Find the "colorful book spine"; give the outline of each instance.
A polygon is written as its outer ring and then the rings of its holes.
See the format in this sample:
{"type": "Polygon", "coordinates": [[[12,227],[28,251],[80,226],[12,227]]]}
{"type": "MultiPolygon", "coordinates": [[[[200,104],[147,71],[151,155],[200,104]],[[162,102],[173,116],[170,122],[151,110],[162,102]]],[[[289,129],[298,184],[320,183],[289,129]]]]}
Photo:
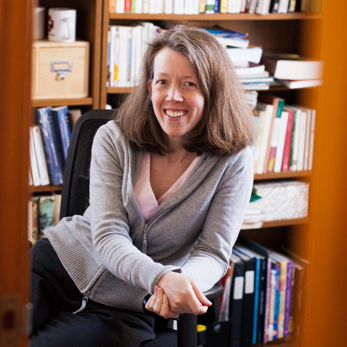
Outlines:
{"type": "Polygon", "coordinates": [[[71,133],[70,124],[68,116],[68,108],[67,106],[64,106],[60,107],[52,108],[52,114],[57,138],[59,138],[61,143],[61,147],[64,155],[64,161],[65,163],[67,157],[69,145],[70,145],[71,133]]]}
{"type": "Polygon", "coordinates": [[[273,339],[277,339],[278,335],[278,316],[279,312],[280,296],[280,268],[279,263],[275,268],[276,272],[275,281],[276,282],[275,287],[275,295],[274,314],[273,333],[273,339]]]}
{"type": "Polygon", "coordinates": [[[289,166],[290,156],[292,145],[293,122],[294,118],[294,111],[292,110],[288,110],[288,121],[286,134],[285,143],[284,147],[283,154],[282,166],[281,171],[287,171],[289,170],[289,166]]]}
{"type": "Polygon", "coordinates": [[[220,0],[215,0],[214,9],[214,13],[219,13],[220,11],[220,0]]]}
{"type": "Polygon", "coordinates": [[[51,111],[51,107],[45,107],[36,109],[36,119],[37,123],[40,127],[41,131],[44,148],[52,185],[59,185],[63,183],[63,169],[61,160],[61,156],[58,152],[59,145],[54,128],[52,115],[51,111]]]}
{"type": "Polygon", "coordinates": [[[220,13],[227,13],[228,9],[228,0],[220,0],[220,13]]]}
{"type": "Polygon", "coordinates": [[[124,13],[130,13],[131,11],[131,6],[132,0],[125,0],[124,3],[124,13]]]}
{"type": "Polygon", "coordinates": [[[200,0],[199,3],[199,13],[205,13],[206,9],[206,0],[200,0]]]}
{"type": "Polygon", "coordinates": [[[288,260],[287,265],[287,273],[286,294],[285,310],[284,325],[284,338],[289,336],[289,324],[290,316],[291,298],[292,280],[293,266],[293,262],[290,260],[288,260]]]}
{"type": "Polygon", "coordinates": [[[215,0],[206,0],[206,9],[205,13],[208,14],[212,14],[216,13],[214,11],[215,0]]]}

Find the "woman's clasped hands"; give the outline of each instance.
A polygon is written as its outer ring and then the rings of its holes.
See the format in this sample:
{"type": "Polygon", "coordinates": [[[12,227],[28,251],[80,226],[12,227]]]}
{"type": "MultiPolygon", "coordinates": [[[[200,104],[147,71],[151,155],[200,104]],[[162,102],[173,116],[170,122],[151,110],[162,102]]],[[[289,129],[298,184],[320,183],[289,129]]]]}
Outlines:
{"type": "Polygon", "coordinates": [[[197,315],[206,313],[208,308],[212,304],[206,297],[200,289],[194,279],[179,273],[172,272],[168,272],[160,279],[153,295],[151,296],[146,305],[146,309],[159,315],[166,319],[171,318],[176,318],[183,313],[188,313],[197,315]]]}

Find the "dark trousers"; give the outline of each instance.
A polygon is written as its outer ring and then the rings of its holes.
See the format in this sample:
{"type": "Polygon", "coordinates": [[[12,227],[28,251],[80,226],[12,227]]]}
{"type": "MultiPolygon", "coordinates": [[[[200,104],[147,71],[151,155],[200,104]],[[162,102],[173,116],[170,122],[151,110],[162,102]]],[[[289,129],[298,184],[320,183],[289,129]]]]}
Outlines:
{"type": "Polygon", "coordinates": [[[154,318],[141,313],[109,307],[89,300],[84,310],[76,314],[72,313],[81,307],[83,296],[78,289],[62,265],[48,239],[42,239],[36,243],[32,249],[32,297],[33,311],[32,330],[30,346],[35,347],[130,347],[140,346],[146,341],[153,339],[155,335],[153,331],[154,318]]]}

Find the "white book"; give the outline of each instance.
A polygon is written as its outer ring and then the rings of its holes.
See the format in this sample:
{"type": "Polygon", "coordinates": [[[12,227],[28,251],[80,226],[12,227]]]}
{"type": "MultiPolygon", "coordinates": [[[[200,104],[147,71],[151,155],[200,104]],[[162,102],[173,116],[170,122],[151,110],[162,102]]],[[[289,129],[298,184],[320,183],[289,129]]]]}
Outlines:
{"type": "Polygon", "coordinates": [[[110,87],[114,87],[115,85],[114,80],[115,82],[115,38],[116,28],[115,26],[111,26],[110,29],[110,42],[109,65],[109,71],[110,87]]]}
{"type": "Polygon", "coordinates": [[[230,13],[236,13],[236,1],[238,0],[229,0],[228,3],[228,8],[227,12],[230,13]]]}
{"type": "Polygon", "coordinates": [[[310,109],[306,109],[307,114],[306,123],[305,145],[304,160],[304,170],[308,170],[309,162],[310,144],[311,126],[311,111],[310,109]]]}
{"type": "Polygon", "coordinates": [[[127,60],[128,52],[128,44],[127,31],[127,27],[123,26],[120,26],[119,29],[120,46],[119,55],[119,59],[118,86],[121,87],[126,87],[127,85],[127,64],[128,58],[127,60]]]}
{"type": "Polygon", "coordinates": [[[263,52],[262,48],[258,47],[253,47],[249,48],[227,48],[226,51],[228,55],[232,61],[246,61],[251,62],[257,64],[259,64],[263,52]]]}
{"type": "Polygon", "coordinates": [[[274,168],[274,172],[281,172],[283,156],[284,147],[285,143],[286,133],[288,123],[288,119],[289,113],[286,111],[282,111],[278,137],[278,141],[277,146],[275,160],[274,168]]]}
{"type": "Polygon", "coordinates": [[[116,4],[115,11],[117,13],[124,13],[124,10],[125,0],[116,0],[116,4]]]}
{"type": "Polygon", "coordinates": [[[38,165],[36,156],[35,151],[34,143],[33,139],[32,128],[30,128],[29,131],[29,137],[30,157],[30,161],[31,173],[29,170],[29,177],[31,177],[31,183],[29,184],[36,186],[40,186],[41,184],[38,165]]]}
{"type": "Polygon", "coordinates": [[[313,158],[314,140],[315,128],[316,114],[316,110],[312,110],[311,117],[311,123],[310,142],[309,161],[308,170],[312,170],[313,164],[313,158]]]}
{"type": "Polygon", "coordinates": [[[236,9],[236,13],[240,13],[241,12],[242,4],[242,0],[236,0],[236,4],[235,9],[236,9]]]}
{"type": "Polygon", "coordinates": [[[157,14],[157,0],[149,0],[149,14],[157,14]]]}
{"type": "Polygon", "coordinates": [[[116,26],[115,36],[114,55],[114,78],[113,85],[116,87],[120,86],[119,85],[119,63],[120,49],[120,45],[119,30],[120,32],[119,26],[116,26]]]}
{"type": "Polygon", "coordinates": [[[142,13],[146,14],[149,13],[149,0],[143,0],[142,11],[142,13]]]}
{"type": "Polygon", "coordinates": [[[172,14],[173,12],[173,2],[175,1],[171,0],[165,0],[164,11],[165,14],[172,14]]]}
{"type": "Polygon", "coordinates": [[[137,81],[138,81],[141,64],[143,56],[143,45],[142,41],[143,37],[143,27],[141,26],[137,26],[136,29],[136,38],[135,57],[135,72],[134,85],[137,85],[137,81]]]}
{"type": "Polygon", "coordinates": [[[132,27],[127,27],[127,66],[127,70],[126,75],[127,73],[126,80],[126,86],[129,87],[131,86],[131,72],[132,64],[131,66],[132,48],[132,27]]]}
{"type": "Polygon", "coordinates": [[[132,88],[135,84],[136,64],[136,45],[138,44],[137,33],[137,27],[132,27],[131,29],[132,33],[131,46],[131,60],[130,65],[131,63],[130,78],[130,85],[132,88]]]}
{"type": "Polygon", "coordinates": [[[302,171],[304,167],[304,162],[305,144],[306,128],[307,114],[306,112],[302,110],[301,115],[300,129],[298,130],[300,131],[299,138],[298,158],[297,165],[297,169],[298,171],[302,171]]]}
{"type": "Polygon", "coordinates": [[[109,27],[107,39],[107,47],[108,51],[107,56],[107,68],[108,66],[107,74],[106,87],[110,87],[111,86],[110,83],[111,80],[110,75],[110,56],[111,38],[111,31],[110,27],[109,27]]]}
{"type": "Polygon", "coordinates": [[[261,15],[265,15],[269,13],[269,9],[271,0],[259,0],[255,11],[256,13],[261,15]]]}
{"type": "Polygon", "coordinates": [[[156,13],[159,14],[163,14],[164,12],[164,1],[166,0],[156,0],[156,13]]]}
{"type": "Polygon", "coordinates": [[[280,0],[279,5],[278,13],[287,13],[288,11],[289,4],[289,0],[280,0]]]}
{"type": "Polygon", "coordinates": [[[35,152],[38,165],[39,173],[40,175],[41,185],[49,185],[50,181],[48,173],[47,164],[45,155],[44,150],[42,138],[39,126],[38,127],[37,125],[32,127],[32,132],[34,143],[35,152]]]}
{"type": "Polygon", "coordinates": [[[206,9],[205,13],[208,14],[214,14],[214,10],[215,0],[206,0],[206,9]]]}
{"type": "Polygon", "coordinates": [[[182,0],[174,0],[174,14],[184,14],[184,8],[185,10],[184,2],[186,1],[182,0]]]}
{"type": "Polygon", "coordinates": [[[141,0],[136,0],[135,7],[135,13],[138,14],[142,14],[143,8],[143,1],[141,0]]]}
{"type": "Polygon", "coordinates": [[[258,103],[258,105],[263,105],[263,109],[265,110],[266,114],[264,125],[264,129],[263,134],[260,150],[258,164],[256,173],[258,174],[262,174],[264,170],[264,165],[265,159],[268,140],[271,126],[273,109],[273,105],[270,105],[258,103]]]}
{"type": "Polygon", "coordinates": [[[184,7],[184,14],[189,15],[193,14],[192,13],[192,4],[193,4],[192,0],[187,0],[186,2],[185,0],[184,7]]]}
{"type": "Polygon", "coordinates": [[[257,6],[257,4],[259,0],[252,0],[251,3],[249,11],[250,14],[254,14],[257,6]]]}
{"type": "Polygon", "coordinates": [[[192,14],[199,14],[200,2],[200,0],[192,0],[192,14]]]}
{"type": "Polygon", "coordinates": [[[245,12],[246,8],[246,0],[241,0],[241,11],[242,13],[245,12]]]}

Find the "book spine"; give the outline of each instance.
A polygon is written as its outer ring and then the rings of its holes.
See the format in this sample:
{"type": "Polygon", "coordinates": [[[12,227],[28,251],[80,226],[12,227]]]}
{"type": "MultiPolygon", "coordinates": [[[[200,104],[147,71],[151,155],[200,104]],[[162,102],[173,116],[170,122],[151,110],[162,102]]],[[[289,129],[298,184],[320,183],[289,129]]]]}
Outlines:
{"type": "Polygon", "coordinates": [[[297,123],[297,111],[292,111],[294,112],[293,119],[292,131],[291,146],[290,153],[289,166],[289,170],[292,170],[293,164],[294,147],[295,141],[295,135],[297,123]]]}
{"type": "Polygon", "coordinates": [[[49,185],[50,181],[48,172],[46,156],[45,155],[43,143],[41,133],[39,126],[34,126],[33,125],[32,130],[34,145],[35,152],[38,165],[39,173],[40,177],[41,185],[49,185]]]}
{"type": "Polygon", "coordinates": [[[200,0],[199,3],[199,13],[205,13],[206,9],[206,0],[200,0]]]}
{"type": "Polygon", "coordinates": [[[174,14],[184,14],[184,0],[175,0],[174,3],[174,14]]]}
{"type": "Polygon", "coordinates": [[[274,171],[274,167],[276,155],[277,145],[278,147],[279,136],[281,124],[281,118],[277,116],[274,120],[270,145],[269,159],[267,172],[272,172],[274,171]]]}
{"type": "Polygon", "coordinates": [[[116,13],[124,13],[125,1],[126,0],[116,0],[116,5],[115,10],[116,8],[116,13]]]}
{"type": "Polygon", "coordinates": [[[165,0],[165,4],[164,13],[167,14],[172,14],[173,12],[173,0],[165,0]]]}
{"type": "Polygon", "coordinates": [[[262,259],[261,262],[260,278],[259,289],[259,299],[258,314],[257,335],[257,343],[263,343],[264,333],[265,312],[266,302],[266,283],[267,283],[266,279],[267,261],[264,259],[262,259]]]}
{"type": "Polygon", "coordinates": [[[311,119],[311,127],[310,138],[310,142],[309,159],[308,170],[312,170],[313,164],[313,158],[314,140],[315,130],[316,114],[316,110],[312,110],[311,119]]]}
{"type": "Polygon", "coordinates": [[[257,258],[256,263],[256,269],[255,288],[255,295],[254,308],[253,325],[252,344],[253,344],[257,343],[257,331],[258,317],[259,297],[259,292],[260,272],[260,266],[261,268],[260,262],[261,262],[260,258],[257,258]]]}
{"type": "Polygon", "coordinates": [[[131,6],[132,0],[125,0],[124,3],[124,13],[131,13],[131,6]]]}
{"type": "Polygon", "coordinates": [[[275,268],[276,272],[275,282],[276,280],[275,295],[274,314],[273,334],[273,339],[277,339],[278,333],[278,318],[279,308],[279,304],[280,282],[280,266],[277,264],[275,268]]]}
{"type": "Polygon", "coordinates": [[[57,131],[60,135],[62,146],[64,156],[64,160],[66,160],[70,143],[71,135],[70,125],[68,117],[68,107],[65,107],[58,110],[52,110],[52,113],[57,131]]]}
{"type": "Polygon", "coordinates": [[[149,0],[143,0],[142,9],[142,13],[145,14],[149,13],[149,0]]]}
{"type": "Polygon", "coordinates": [[[310,142],[311,124],[311,110],[308,110],[307,113],[306,128],[305,143],[304,162],[304,170],[308,170],[309,155],[310,149],[310,142]]]}
{"type": "Polygon", "coordinates": [[[37,122],[40,127],[43,141],[44,148],[46,155],[48,166],[49,171],[53,185],[58,185],[63,183],[63,172],[62,167],[57,150],[58,147],[55,132],[53,126],[53,118],[51,112],[51,107],[43,107],[45,108],[36,109],[36,118],[37,122]]]}
{"type": "Polygon", "coordinates": [[[215,0],[206,0],[206,9],[205,13],[208,14],[214,14],[214,10],[215,0]]]}
{"type": "Polygon", "coordinates": [[[214,13],[219,13],[220,11],[220,0],[215,0],[214,9],[214,13]]]}
{"type": "Polygon", "coordinates": [[[267,335],[268,330],[269,310],[270,300],[271,280],[271,259],[267,257],[266,262],[267,266],[266,273],[266,285],[265,302],[264,321],[263,341],[264,345],[268,340],[268,333],[267,335]]]}
{"type": "Polygon", "coordinates": [[[142,14],[143,2],[142,0],[136,0],[135,13],[138,14],[142,14]]]}
{"type": "Polygon", "coordinates": [[[110,13],[114,13],[115,11],[115,6],[116,0],[109,0],[109,11],[110,13]]]}
{"type": "Polygon", "coordinates": [[[288,112],[283,110],[282,114],[280,131],[279,136],[278,146],[277,149],[275,161],[274,172],[280,172],[281,170],[283,158],[286,134],[288,122],[288,112]]]}
{"type": "Polygon", "coordinates": [[[271,282],[270,292],[270,296],[269,315],[268,328],[267,333],[268,341],[272,341],[273,339],[274,325],[274,317],[275,301],[276,281],[276,270],[272,269],[271,272],[271,279],[270,284],[271,282]]]}
{"type": "Polygon", "coordinates": [[[284,327],[284,338],[289,336],[289,321],[290,313],[291,299],[292,279],[293,265],[292,261],[288,261],[287,266],[287,275],[286,294],[285,310],[284,327]]]}
{"type": "Polygon", "coordinates": [[[306,127],[306,123],[307,113],[305,112],[301,112],[300,130],[299,139],[298,158],[297,165],[297,169],[298,171],[302,171],[303,169],[304,161],[305,141],[306,127]]]}
{"type": "Polygon", "coordinates": [[[281,261],[280,264],[280,284],[279,303],[278,324],[278,333],[277,338],[283,338],[284,336],[284,325],[285,307],[286,293],[287,271],[287,262],[285,261],[281,261]]]}
{"type": "Polygon", "coordinates": [[[31,168],[32,178],[33,182],[32,182],[34,186],[40,186],[41,184],[38,165],[36,156],[35,152],[33,136],[32,129],[31,127],[29,130],[29,136],[30,154],[30,158],[31,168]]]}
{"type": "Polygon", "coordinates": [[[228,0],[220,0],[220,13],[227,13],[228,11],[228,0]]]}
{"type": "Polygon", "coordinates": [[[290,110],[289,112],[288,110],[288,122],[286,134],[284,149],[283,154],[282,166],[281,171],[288,171],[289,169],[289,164],[290,156],[292,145],[292,135],[293,129],[294,111],[290,110]]]}

